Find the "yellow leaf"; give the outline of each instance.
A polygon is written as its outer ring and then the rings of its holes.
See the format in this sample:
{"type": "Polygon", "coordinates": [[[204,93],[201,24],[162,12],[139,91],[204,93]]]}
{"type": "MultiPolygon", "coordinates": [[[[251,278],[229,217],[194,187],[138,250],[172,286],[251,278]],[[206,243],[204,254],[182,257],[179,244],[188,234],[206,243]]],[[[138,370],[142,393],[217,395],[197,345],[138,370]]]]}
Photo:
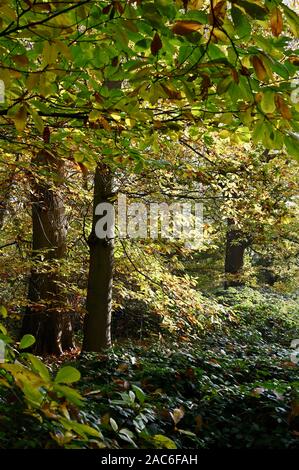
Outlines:
{"type": "Polygon", "coordinates": [[[43,66],[48,66],[46,65],[52,64],[56,61],[58,53],[58,51],[57,47],[54,43],[46,42],[44,46],[42,54],[43,60],[43,66]]]}
{"type": "Polygon", "coordinates": [[[273,92],[269,90],[269,91],[264,92],[262,95],[261,104],[261,108],[263,112],[267,114],[270,113],[274,113],[274,112],[276,108],[274,100],[274,96],[275,96],[273,92]]]}
{"type": "Polygon", "coordinates": [[[55,40],[54,42],[59,52],[65,57],[70,60],[72,59],[72,56],[70,48],[63,42],[58,40],[55,40]]]}
{"type": "Polygon", "coordinates": [[[224,139],[230,136],[230,132],[229,131],[224,129],[225,130],[223,130],[219,133],[219,137],[223,139],[224,139]]]}
{"type": "Polygon", "coordinates": [[[188,3],[188,9],[192,10],[196,10],[201,8],[204,2],[204,0],[190,0],[188,3]]]}
{"type": "Polygon", "coordinates": [[[174,411],[172,412],[170,412],[170,416],[171,416],[175,425],[177,425],[181,420],[184,416],[185,413],[182,407],[172,410],[174,411]]]}
{"type": "Polygon", "coordinates": [[[172,28],[173,33],[176,34],[184,36],[196,31],[202,30],[203,27],[201,23],[195,21],[187,20],[182,21],[180,20],[181,21],[176,21],[172,28]]]}
{"type": "Polygon", "coordinates": [[[1,15],[2,17],[6,17],[13,21],[16,19],[17,15],[16,11],[8,5],[2,4],[1,7],[1,15]]]}
{"type": "Polygon", "coordinates": [[[125,121],[125,122],[128,127],[134,127],[134,126],[136,122],[135,120],[130,118],[126,118],[125,121]]]}
{"type": "Polygon", "coordinates": [[[217,28],[214,28],[213,31],[213,36],[217,39],[223,42],[229,42],[229,39],[225,33],[221,30],[217,28]]]}
{"type": "Polygon", "coordinates": [[[25,107],[23,106],[21,106],[14,116],[13,118],[15,126],[18,132],[22,132],[24,129],[26,125],[27,115],[27,111],[25,107]]]}
{"type": "Polygon", "coordinates": [[[121,116],[119,114],[115,113],[111,113],[111,117],[116,121],[121,121],[121,116]]]}
{"type": "Polygon", "coordinates": [[[89,114],[89,117],[88,118],[90,122],[94,122],[101,118],[102,114],[101,111],[94,109],[96,110],[92,110],[89,114]]]}

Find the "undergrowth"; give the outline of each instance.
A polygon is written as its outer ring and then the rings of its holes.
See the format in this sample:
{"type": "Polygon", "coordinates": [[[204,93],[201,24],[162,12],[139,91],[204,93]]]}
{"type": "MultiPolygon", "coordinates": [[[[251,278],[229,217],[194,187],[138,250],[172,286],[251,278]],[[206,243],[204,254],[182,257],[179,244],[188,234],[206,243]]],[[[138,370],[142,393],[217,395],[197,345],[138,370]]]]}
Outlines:
{"type": "MultiPolygon", "coordinates": [[[[224,448],[299,448],[299,380],[296,354],[290,347],[291,341],[299,337],[299,315],[298,300],[293,296],[279,295],[267,290],[241,289],[217,290],[207,302],[217,303],[223,314],[222,321],[208,322],[206,327],[195,330],[191,341],[187,341],[181,333],[175,339],[173,334],[168,338],[166,333],[159,341],[150,340],[118,343],[104,354],[84,354],[57,367],[56,361],[48,361],[46,366],[41,360],[23,351],[30,338],[26,338],[17,351],[11,343],[7,348],[7,359],[0,369],[0,448],[51,448],[55,447],[80,448],[193,448],[203,449],[224,448]]],[[[2,327],[2,340],[10,341],[2,327]]]]}

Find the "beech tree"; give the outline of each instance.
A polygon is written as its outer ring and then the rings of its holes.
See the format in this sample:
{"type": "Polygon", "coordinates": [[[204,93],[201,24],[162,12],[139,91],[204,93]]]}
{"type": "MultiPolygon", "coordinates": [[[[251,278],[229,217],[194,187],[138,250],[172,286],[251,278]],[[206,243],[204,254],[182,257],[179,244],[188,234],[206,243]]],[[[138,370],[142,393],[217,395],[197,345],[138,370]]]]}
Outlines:
{"type": "MultiPolygon", "coordinates": [[[[39,176],[32,181],[32,196],[31,200],[32,208],[32,251],[33,265],[29,282],[29,290],[28,295],[29,305],[23,320],[21,335],[32,334],[36,339],[34,350],[40,354],[59,354],[73,348],[72,325],[71,318],[68,312],[65,312],[64,304],[65,300],[60,288],[59,262],[66,254],[66,240],[67,224],[64,205],[59,188],[64,178],[63,163],[62,159],[57,159],[53,153],[45,149],[38,152],[32,160],[32,166],[37,168],[39,176]]],[[[45,127],[44,138],[45,142],[49,143],[49,130],[45,127]]]]}
{"type": "Polygon", "coordinates": [[[96,226],[99,221],[105,214],[98,216],[96,210],[99,203],[111,203],[113,192],[113,180],[111,172],[107,166],[98,164],[95,172],[92,229],[88,239],[90,251],[90,259],[88,283],[87,296],[87,312],[84,322],[84,335],[83,350],[90,351],[100,351],[111,346],[111,331],[112,297],[113,267],[114,254],[113,250],[114,244],[113,233],[109,238],[109,230],[106,238],[99,238],[96,233],[96,226]]]}

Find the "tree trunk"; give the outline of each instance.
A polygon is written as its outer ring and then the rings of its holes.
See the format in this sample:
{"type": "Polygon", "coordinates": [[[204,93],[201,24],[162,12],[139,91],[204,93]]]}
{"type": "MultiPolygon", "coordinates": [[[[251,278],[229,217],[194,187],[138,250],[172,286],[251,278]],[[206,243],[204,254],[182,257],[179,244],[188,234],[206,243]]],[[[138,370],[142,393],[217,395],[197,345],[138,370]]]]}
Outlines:
{"type": "MultiPolygon", "coordinates": [[[[7,177],[2,181],[1,182],[1,189],[0,210],[0,232],[2,229],[4,224],[5,218],[6,213],[9,202],[11,191],[12,186],[14,183],[15,175],[17,166],[13,166],[13,168],[9,173],[7,177]]],[[[19,155],[17,154],[15,161],[17,163],[19,159],[19,155]]]]}
{"type": "Polygon", "coordinates": [[[66,237],[67,229],[64,208],[59,188],[64,176],[62,160],[56,158],[46,150],[42,150],[32,159],[32,165],[36,167],[39,177],[32,182],[32,194],[31,198],[32,208],[32,257],[33,265],[29,285],[28,299],[30,303],[23,319],[22,334],[32,334],[37,339],[33,349],[37,354],[54,354],[59,355],[73,347],[73,334],[70,314],[64,311],[64,301],[59,282],[61,280],[60,273],[60,261],[64,258],[66,251],[66,237]]]}
{"type": "Polygon", "coordinates": [[[96,169],[94,188],[93,217],[92,230],[88,240],[90,251],[90,259],[88,285],[87,300],[87,312],[84,322],[84,331],[83,350],[99,352],[111,345],[111,323],[112,301],[113,265],[114,249],[114,237],[98,238],[96,234],[96,224],[105,215],[96,215],[95,210],[99,203],[109,203],[112,192],[112,176],[109,169],[104,164],[99,164],[96,169]]]}
{"type": "Polygon", "coordinates": [[[234,286],[239,286],[243,284],[242,278],[242,274],[244,265],[244,258],[245,250],[248,246],[248,240],[242,231],[235,228],[235,224],[232,220],[228,220],[228,227],[226,237],[225,264],[225,281],[224,285],[226,288],[234,286]]]}

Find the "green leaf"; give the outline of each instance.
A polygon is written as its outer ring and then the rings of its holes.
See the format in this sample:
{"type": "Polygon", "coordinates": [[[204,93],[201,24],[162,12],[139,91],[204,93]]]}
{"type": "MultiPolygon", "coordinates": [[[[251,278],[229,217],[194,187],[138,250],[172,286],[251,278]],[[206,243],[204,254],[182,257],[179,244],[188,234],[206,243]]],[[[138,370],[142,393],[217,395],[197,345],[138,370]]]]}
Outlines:
{"type": "Polygon", "coordinates": [[[3,306],[1,304],[0,309],[0,316],[3,316],[1,317],[6,318],[8,314],[7,311],[7,309],[3,306]]]}
{"type": "Polygon", "coordinates": [[[266,9],[256,4],[246,0],[234,0],[234,4],[235,3],[243,8],[253,19],[262,20],[264,19],[267,14],[268,13],[266,9]]]}
{"type": "Polygon", "coordinates": [[[64,427],[68,430],[73,430],[82,437],[85,438],[87,434],[88,435],[95,437],[102,437],[101,433],[96,429],[88,425],[64,418],[60,418],[59,420],[64,427]]]}
{"type": "Polygon", "coordinates": [[[247,18],[242,12],[239,8],[233,5],[231,11],[231,13],[235,28],[236,32],[240,38],[243,38],[250,34],[251,30],[251,26],[250,23],[247,18]]]}
{"type": "Polygon", "coordinates": [[[44,67],[55,62],[57,58],[58,53],[58,49],[56,44],[48,42],[45,42],[42,54],[43,62],[43,67],[44,67]]]}
{"type": "Polygon", "coordinates": [[[41,117],[38,113],[37,111],[32,108],[31,107],[29,111],[33,119],[35,125],[38,131],[42,134],[44,129],[44,125],[43,121],[41,117]]]}
{"type": "Polygon", "coordinates": [[[262,98],[261,103],[260,103],[262,111],[267,114],[270,113],[274,113],[276,108],[275,101],[274,102],[275,93],[270,90],[264,92],[262,98]]]}
{"type": "Polygon", "coordinates": [[[219,82],[217,86],[217,93],[221,95],[222,94],[226,92],[232,84],[233,83],[233,79],[231,75],[230,75],[219,82]]]}
{"type": "Polygon", "coordinates": [[[207,54],[209,58],[212,61],[217,61],[217,59],[224,59],[223,63],[227,63],[227,59],[223,51],[216,45],[212,43],[208,45],[207,54]]]}
{"type": "Polygon", "coordinates": [[[143,404],[146,398],[146,395],[142,389],[135,385],[132,385],[132,388],[135,393],[136,396],[140,403],[143,404]]]}
{"type": "Polygon", "coordinates": [[[27,334],[23,336],[20,342],[19,349],[26,349],[31,346],[35,343],[35,339],[33,335],[27,334]]]}
{"type": "Polygon", "coordinates": [[[0,331],[3,335],[7,335],[7,331],[5,327],[0,322],[0,331]]]}
{"type": "Polygon", "coordinates": [[[37,407],[39,407],[41,404],[44,398],[44,393],[41,392],[39,387],[33,386],[29,382],[25,382],[23,385],[22,390],[27,400],[33,405],[37,407]]]}
{"type": "Polygon", "coordinates": [[[292,32],[295,36],[295,37],[299,37],[299,18],[295,11],[291,10],[289,7],[284,4],[280,5],[282,6],[285,15],[289,26],[292,32]]]}
{"type": "Polygon", "coordinates": [[[95,437],[101,437],[101,433],[96,429],[91,427],[91,426],[81,423],[74,422],[73,426],[72,426],[75,431],[82,435],[86,434],[95,437]]]}
{"type": "Polygon", "coordinates": [[[116,422],[113,418],[110,418],[110,424],[113,430],[116,432],[118,431],[118,426],[116,422]]]}
{"type": "Polygon", "coordinates": [[[283,78],[287,80],[289,79],[289,72],[287,68],[284,64],[280,63],[277,61],[276,61],[271,64],[271,66],[272,70],[277,74],[283,78]]]}
{"type": "Polygon", "coordinates": [[[75,368],[71,366],[66,366],[62,368],[58,371],[58,372],[55,379],[55,383],[71,383],[75,382],[79,380],[81,376],[80,372],[75,368]]]}
{"type": "Polygon", "coordinates": [[[37,357],[33,355],[28,353],[27,356],[31,363],[33,367],[33,370],[37,372],[44,380],[49,381],[50,379],[50,375],[48,369],[44,363],[37,357]]]}
{"type": "Polygon", "coordinates": [[[253,142],[256,144],[260,143],[263,137],[264,131],[265,133],[264,119],[258,119],[254,127],[252,138],[253,142]]]}
{"type": "Polygon", "coordinates": [[[298,160],[299,160],[299,138],[298,138],[294,136],[285,136],[284,141],[288,154],[294,157],[298,160]]]}
{"type": "Polygon", "coordinates": [[[128,442],[132,444],[134,448],[137,448],[137,446],[133,440],[134,434],[129,429],[123,428],[119,431],[119,437],[128,442]]]}
{"type": "Polygon", "coordinates": [[[183,15],[179,16],[178,19],[185,20],[194,20],[199,22],[203,24],[207,24],[208,22],[208,15],[206,12],[199,10],[191,10],[189,11],[183,15]]]}
{"type": "Polygon", "coordinates": [[[174,441],[173,441],[169,438],[165,436],[160,434],[157,434],[153,436],[153,441],[155,445],[159,448],[174,449],[178,448],[177,447],[174,441]]]}
{"type": "Polygon", "coordinates": [[[73,389],[65,385],[55,384],[54,386],[54,390],[55,392],[60,394],[66,398],[69,401],[80,407],[81,405],[82,407],[84,399],[80,394],[80,393],[73,389]]]}

